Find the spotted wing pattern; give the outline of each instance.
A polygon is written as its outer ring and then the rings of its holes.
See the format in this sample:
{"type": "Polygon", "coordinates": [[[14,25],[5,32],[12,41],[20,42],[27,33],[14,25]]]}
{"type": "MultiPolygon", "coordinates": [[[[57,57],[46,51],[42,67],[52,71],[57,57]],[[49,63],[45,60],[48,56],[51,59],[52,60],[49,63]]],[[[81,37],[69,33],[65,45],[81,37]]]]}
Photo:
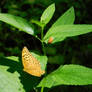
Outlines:
{"type": "Polygon", "coordinates": [[[39,61],[31,54],[27,48],[28,47],[24,47],[22,51],[22,62],[24,67],[24,71],[32,75],[37,76],[39,77],[45,73],[45,71],[41,69],[41,66],[39,61]]]}

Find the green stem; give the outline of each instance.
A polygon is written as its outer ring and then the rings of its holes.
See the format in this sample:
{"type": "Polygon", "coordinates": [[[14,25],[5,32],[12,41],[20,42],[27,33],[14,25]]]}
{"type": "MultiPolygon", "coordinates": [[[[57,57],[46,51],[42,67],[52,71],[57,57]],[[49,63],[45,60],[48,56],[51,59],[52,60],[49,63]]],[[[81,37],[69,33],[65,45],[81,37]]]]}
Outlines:
{"type": "Polygon", "coordinates": [[[43,35],[44,27],[42,27],[41,36],[42,47],[44,55],[46,55],[44,44],[43,39],[43,37],[44,33],[43,35]]]}
{"type": "Polygon", "coordinates": [[[36,35],[35,34],[35,38],[36,38],[40,41],[42,40],[36,35]]]}
{"type": "Polygon", "coordinates": [[[41,27],[41,41],[43,38],[44,33],[43,35],[44,27],[41,27]]]}
{"type": "Polygon", "coordinates": [[[43,86],[41,89],[41,92],[43,92],[44,88],[43,86]]]}
{"type": "MultiPolygon", "coordinates": [[[[43,35],[44,27],[43,25],[41,32],[41,36],[42,48],[44,55],[46,55],[44,44],[43,39],[44,33],[43,35]]],[[[41,92],[43,92],[44,88],[44,86],[41,87],[41,92]]]]}

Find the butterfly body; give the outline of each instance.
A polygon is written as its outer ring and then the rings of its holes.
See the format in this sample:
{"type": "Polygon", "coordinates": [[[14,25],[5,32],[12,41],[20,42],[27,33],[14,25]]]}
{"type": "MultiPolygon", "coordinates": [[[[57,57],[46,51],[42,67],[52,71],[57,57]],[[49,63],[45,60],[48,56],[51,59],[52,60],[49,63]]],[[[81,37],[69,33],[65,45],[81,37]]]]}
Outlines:
{"type": "Polygon", "coordinates": [[[35,76],[39,77],[45,73],[45,71],[41,69],[41,66],[39,61],[31,54],[27,48],[28,47],[24,47],[22,51],[22,61],[24,68],[23,70],[28,73],[35,76]]]}

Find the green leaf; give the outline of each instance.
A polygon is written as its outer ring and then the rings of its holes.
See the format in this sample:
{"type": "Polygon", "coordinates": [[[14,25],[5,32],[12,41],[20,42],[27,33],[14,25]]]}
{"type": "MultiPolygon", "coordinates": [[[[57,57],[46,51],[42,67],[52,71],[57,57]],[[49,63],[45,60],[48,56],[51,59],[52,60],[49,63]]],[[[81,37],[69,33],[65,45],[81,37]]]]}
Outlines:
{"type": "Polygon", "coordinates": [[[39,21],[35,20],[32,19],[31,22],[41,27],[44,27],[44,24],[39,21]]]}
{"type": "Polygon", "coordinates": [[[33,52],[31,52],[34,57],[40,62],[42,70],[45,70],[46,69],[47,61],[47,59],[48,61],[47,56],[42,56],[37,54],[33,52]]]}
{"type": "Polygon", "coordinates": [[[39,84],[38,87],[42,87],[42,86],[50,88],[53,86],[62,85],[85,85],[92,84],[92,69],[82,66],[78,65],[63,65],[65,66],[60,66],[57,70],[48,75],[44,78],[42,80],[39,84]]]}
{"type": "Polygon", "coordinates": [[[51,28],[54,27],[61,25],[69,25],[74,23],[75,17],[74,8],[72,7],[66,11],[62,16],[58,18],[56,22],[53,24],[51,28]]]}
{"type": "Polygon", "coordinates": [[[19,79],[20,75],[17,73],[19,72],[11,73],[6,70],[7,69],[9,68],[5,66],[1,66],[0,64],[0,92],[25,92],[23,88],[23,85],[22,85],[20,80],[19,79]]]}
{"type": "Polygon", "coordinates": [[[0,92],[28,92],[32,90],[34,89],[32,88],[35,88],[39,81],[39,78],[35,77],[36,76],[31,76],[31,75],[23,71],[23,65],[21,63],[20,59],[17,59],[19,58],[14,56],[10,56],[8,57],[0,57],[0,92]],[[22,91],[24,88],[25,91],[22,91]],[[22,85],[23,87],[23,88],[22,90],[22,85]]]}
{"type": "Polygon", "coordinates": [[[19,57],[13,56],[9,56],[4,58],[11,60],[18,62],[19,62],[19,57]]]}
{"type": "Polygon", "coordinates": [[[62,41],[67,37],[77,36],[80,35],[85,34],[91,32],[92,32],[92,25],[62,25],[60,26],[54,27],[50,29],[49,30],[46,34],[43,40],[44,40],[44,42],[48,43],[48,41],[50,38],[51,36],[53,39],[52,43],[53,43],[57,42],[62,41]]]}
{"type": "Polygon", "coordinates": [[[20,30],[32,35],[34,35],[34,31],[31,24],[30,24],[24,19],[20,17],[9,14],[0,13],[0,21],[2,21],[11,25],[19,29],[20,30]]]}
{"type": "Polygon", "coordinates": [[[41,17],[41,20],[40,21],[46,25],[50,20],[52,17],[55,11],[55,4],[51,4],[48,8],[46,8],[41,17]]]}

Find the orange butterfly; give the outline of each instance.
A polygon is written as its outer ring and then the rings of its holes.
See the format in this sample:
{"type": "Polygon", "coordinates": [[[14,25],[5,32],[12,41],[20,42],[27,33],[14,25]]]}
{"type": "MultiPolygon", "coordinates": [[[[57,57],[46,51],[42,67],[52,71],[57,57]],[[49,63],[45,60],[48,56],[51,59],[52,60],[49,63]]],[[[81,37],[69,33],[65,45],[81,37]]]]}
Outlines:
{"type": "Polygon", "coordinates": [[[45,71],[41,69],[41,66],[39,61],[33,56],[32,55],[27,48],[28,47],[24,47],[22,51],[22,61],[24,68],[23,70],[28,73],[35,76],[39,77],[45,73],[45,71]]]}

